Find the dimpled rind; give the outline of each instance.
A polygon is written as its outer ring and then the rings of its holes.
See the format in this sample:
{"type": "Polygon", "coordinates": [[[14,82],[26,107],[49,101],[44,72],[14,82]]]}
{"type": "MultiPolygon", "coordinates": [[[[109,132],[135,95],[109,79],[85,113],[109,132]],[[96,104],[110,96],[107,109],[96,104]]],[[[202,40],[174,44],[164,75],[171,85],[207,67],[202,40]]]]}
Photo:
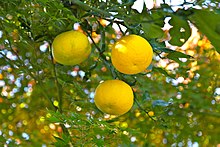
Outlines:
{"type": "Polygon", "coordinates": [[[87,36],[82,33],[78,31],[72,31],[69,31],[62,33],[55,37],[55,38],[52,44],[52,54],[54,58],[55,61],[61,64],[66,65],[74,65],[79,64],[87,59],[91,52],[91,46],[87,36]]]}

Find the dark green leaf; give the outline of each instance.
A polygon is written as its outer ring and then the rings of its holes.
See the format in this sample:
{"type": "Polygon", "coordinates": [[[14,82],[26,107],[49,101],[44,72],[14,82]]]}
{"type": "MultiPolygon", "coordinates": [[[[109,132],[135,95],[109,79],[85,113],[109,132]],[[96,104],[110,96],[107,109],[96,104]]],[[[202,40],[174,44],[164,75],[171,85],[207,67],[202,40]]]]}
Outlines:
{"type": "Polygon", "coordinates": [[[193,56],[187,55],[186,54],[176,51],[172,51],[174,52],[170,52],[167,57],[169,58],[170,57],[183,58],[190,58],[193,56]]]}
{"type": "Polygon", "coordinates": [[[172,52],[170,52],[167,56],[167,58],[171,59],[179,63],[180,63],[182,62],[178,59],[180,58],[192,58],[192,56],[188,55],[185,54],[180,52],[174,51],[172,52]]]}
{"type": "Polygon", "coordinates": [[[168,74],[164,69],[157,67],[153,67],[153,71],[159,72],[163,74],[168,77],[175,78],[175,76],[171,74],[168,74]]]}
{"type": "Polygon", "coordinates": [[[63,142],[65,141],[61,138],[56,136],[52,136],[59,142],[65,143],[63,142]]]}
{"type": "Polygon", "coordinates": [[[149,41],[153,49],[157,49],[158,50],[160,48],[166,48],[165,42],[158,42],[157,39],[150,39],[149,41]]]}
{"type": "Polygon", "coordinates": [[[192,56],[184,54],[184,53],[169,49],[170,48],[161,47],[157,47],[159,48],[154,48],[156,52],[158,51],[168,53],[168,55],[166,57],[175,61],[179,63],[180,63],[182,62],[178,59],[181,58],[192,58],[192,56]]]}
{"type": "Polygon", "coordinates": [[[155,49],[160,51],[163,52],[167,53],[176,52],[175,50],[172,50],[168,48],[162,47],[160,48],[155,48],[155,49]]]}
{"type": "Polygon", "coordinates": [[[141,24],[144,31],[145,37],[148,38],[161,38],[164,34],[164,33],[160,26],[157,25],[153,23],[143,23],[141,24]]]}
{"type": "Polygon", "coordinates": [[[174,26],[170,29],[170,31],[169,32],[171,36],[171,40],[169,42],[170,44],[178,46],[181,46],[187,41],[191,34],[191,30],[189,24],[186,19],[183,18],[179,16],[173,15],[170,21],[169,20],[170,25],[174,26]]]}
{"type": "Polygon", "coordinates": [[[218,14],[212,11],[202,10],[193,9],[194,14],[190,16],[189,19],[192,23],[194,23],[199,30],[206,35],[211,42],[214,47],[216,48],[217,52],[219,52],[220,54],[220,14],[218,14]]]}
{"type": "Polygon", "coordinates": [[[64,137],[62,138],[58,137],[53,135],[53,136],[56,140],[55,144],[54,142],[55,146],[69,146],[68,141],[69,143],[69,139],[64,137]]]}
{"type": "Polygon", "coordinates": [[[54,123],[62,122],[61,121],[59,118],[52,116],[49,118],[48,117],[48,121],[54,123]]]}

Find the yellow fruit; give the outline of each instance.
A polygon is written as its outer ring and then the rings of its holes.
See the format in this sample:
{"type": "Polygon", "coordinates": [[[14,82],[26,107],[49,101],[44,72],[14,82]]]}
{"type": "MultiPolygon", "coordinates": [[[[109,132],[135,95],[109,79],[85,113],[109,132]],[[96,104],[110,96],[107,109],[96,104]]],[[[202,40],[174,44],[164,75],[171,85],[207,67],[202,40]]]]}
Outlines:
{"type": "Polygon", "coordinates": [[[113,115],[120,115],[124,114],[130,110],[133,104],[133,101],[134,97],[133,92],[130,86],[124,82],[120,80],[107,80],[98,85],[98,87],[96,88],[94,100],[96,105],[98,109],[105,113],[113,115]]]}
{"type": "Polygon", "coordinates": [[[154,112],[153,111],[149,111],[148,114],[148,115],[152,117],[153,115],[154,117],[154,112]]]}
{"type": "Polygon", "coordinates": [[[64,65],[75,65],[80,63],[87,59],[91,52],[91,46],[88,40],[87,36],[82,33],[78,31],[72,31],[69,31],[62,33],[55,37],[55,38],[52,44],[52,54],[56,62],[57,62],[64,65]]]}
{"type": "Polygon", "coordinates": [[[3,78],[3,74],[0,73],[0,80],[4,79],[3,78]]]}
{"type": "Polygon", "coordinates": [[[120,72],[126,74],[136,74],[141,72],[145,70],[150,64],[152,60],[153,52],[151,45],[149,44],[147,40],[146,40],[140,36],[136,35],[129,35],[123,37],[114,44],[112,48],[111,57],[113,66],[120,72]]]}

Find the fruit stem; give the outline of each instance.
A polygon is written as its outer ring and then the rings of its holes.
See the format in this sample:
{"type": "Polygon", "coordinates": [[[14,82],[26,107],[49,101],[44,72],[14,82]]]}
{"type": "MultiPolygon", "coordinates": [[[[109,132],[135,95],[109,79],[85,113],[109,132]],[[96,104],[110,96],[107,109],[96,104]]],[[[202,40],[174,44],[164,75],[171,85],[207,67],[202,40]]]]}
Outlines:
{"type": "Polygon", "coordinates": [[[103,59],[103,62],[111,72],[113,78],[116,79],[117,77],[116,73],[115,72],[113,67],[111,66],[106,58],[107,57],[103,54],[104,50],[101,49],[95,42],[92,37],[89,33],[89,32],[85,30],[85,31],[91,40],[95,47],[98,51],[99,53],[99,57],[102,61],[103,59]]]}

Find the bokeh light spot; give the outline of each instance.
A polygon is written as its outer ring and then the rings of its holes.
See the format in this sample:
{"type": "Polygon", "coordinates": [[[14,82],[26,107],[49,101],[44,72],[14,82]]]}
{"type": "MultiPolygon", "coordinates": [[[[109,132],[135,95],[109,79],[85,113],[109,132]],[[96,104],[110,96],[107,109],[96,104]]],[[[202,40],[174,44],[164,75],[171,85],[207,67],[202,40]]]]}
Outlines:
{"type": "Polygon", "coordinates": [[[55,100],[53,103],[54,106],[58,107],[59,106],[59,102],[55,100]]]}

